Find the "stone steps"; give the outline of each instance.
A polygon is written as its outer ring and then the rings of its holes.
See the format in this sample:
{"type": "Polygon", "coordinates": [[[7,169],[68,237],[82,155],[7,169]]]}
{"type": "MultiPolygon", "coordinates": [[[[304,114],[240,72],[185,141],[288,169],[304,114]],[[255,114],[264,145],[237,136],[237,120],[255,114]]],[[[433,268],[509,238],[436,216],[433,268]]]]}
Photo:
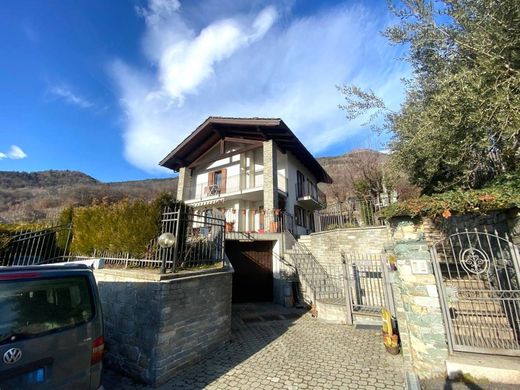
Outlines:
{"type": "Polygon", "coordinates": [[[457,353],[450,356],[446,361],[446,367],[448,375],[450,379],[456,379],[462,375],[469,375],[474,378],[479,379],[485,379],[492,382],[497,382],[507,384],[513,384],[520,385],[520,359],[517,357],[510,357],[490,355],[463,353],[457,353]]]}
{"type": "Polygon", "coordinates": [[[484,316],[491,315],[491,316],[498,315],[504,315],[504,311],[502,306],[499,302],[493,301],[484,302],[474,301],[464,301],[463,300],[456,302],[452,302],[450,305],[450,310],[454,310],[456,315],[459,314],[479,314],[484,316]]]}
{"type": "Polygon", "coordinates": [[[504,314],[493,316],[487,316],[477,315],[474,313],[468,313],[466,314],[462,314],[453,319],[452,318],[453,323],[465,325],[470,325],[481,326],[479,325],[488,326],[503,326],[510,327],[509,322],[507,318],[504,314]]]}
{"type": "MultiPolygon", "coordinates": [[[[497,343],[500,343],[500,340],[510,342],[506,344],[510,344],[511,341],[516,343],[514,331],[510,328],[502,327],[499,328],[491,326],[485,326],[481,325],[477,326],[473,325],[474,326],[469,325],[454,323],[455,333],[457,337],[464,337],[471,338],[472,342],[469,343],[474,346],[474,341],[480,339],[485,339],[489,343],[490,339],[497,343]]],[[[485,345],[486,345],[486,342],[481,342],[485,345]]]]}

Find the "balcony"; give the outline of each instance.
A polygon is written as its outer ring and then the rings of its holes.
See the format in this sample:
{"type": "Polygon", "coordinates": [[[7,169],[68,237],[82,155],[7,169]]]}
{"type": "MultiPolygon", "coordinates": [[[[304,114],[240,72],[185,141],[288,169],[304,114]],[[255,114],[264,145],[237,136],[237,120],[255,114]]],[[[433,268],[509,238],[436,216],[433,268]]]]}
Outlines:
{"type": "Polygon", "coordinates": [[[305,205],[311,208],[321,208],[325,207],[326,201],[325,195],[322,191],[317,188],[317,185],[308,182],[300,183],[296,183],[295,187],[297,198],[297,200],[301,202],[305,205]]]}
{"type": "Polygon", "coordinates": [[[256,172],[253,174],[245,174],[228,176],[219,183],[209,184],[208,182],[193,186],[189,189],[186,198],[186,202],[189,203],[200,201],[216,199],[223,197],[230,197],[237,195],[251,194],[259,191],[263,191],[263,172],[256,172]]]}

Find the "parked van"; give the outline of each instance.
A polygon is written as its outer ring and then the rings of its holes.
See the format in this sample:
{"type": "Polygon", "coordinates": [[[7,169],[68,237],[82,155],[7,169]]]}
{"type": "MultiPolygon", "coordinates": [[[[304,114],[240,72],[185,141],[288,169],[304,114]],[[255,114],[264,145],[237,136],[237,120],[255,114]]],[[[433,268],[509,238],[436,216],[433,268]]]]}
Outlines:
{"type": "Polygon", "coordinates": [[[0,267],[0,390],[15,389],[98,389],[101,385],[102,360],[104,349],[103,324],[101,305],[93,272],[85,265],[67,264],[59,265],[16,267],[0,267]]]}

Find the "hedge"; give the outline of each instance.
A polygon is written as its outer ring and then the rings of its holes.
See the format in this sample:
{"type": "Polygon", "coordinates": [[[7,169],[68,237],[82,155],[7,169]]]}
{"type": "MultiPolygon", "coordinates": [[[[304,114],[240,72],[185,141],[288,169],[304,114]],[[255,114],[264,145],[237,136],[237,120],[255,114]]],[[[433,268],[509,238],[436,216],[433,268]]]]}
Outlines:
{"type": "Polygon", "coordinates": [[[491,211],[515,208],[520,208],[520,174],[505,176],[494,181],[491,185],[486,188],[475,190],[464,190],[460,189],[443,193],[426,196],[395,203],[383,209],[382,214],[386,219],[398,216],[405,216],[416,217],[421,216],[434,218],[439,217],[449,218],[452,215],[456,214],[487,213],[491,211]]]}
{"type": "Polygon", "coordinates": [[[127,253],[134,257],[139,257],[144,255],[151,240],[157,237],[160,233],[160,223],[162,212],[166,206],[174,206],[177,202],[169,195],[163,194],[151,203],[140,200],[125,200],[110,204],[106,203],[95,204],[87,207],[75,208],[72,212],[65,210],[62,216],[66,220],[65,212],[71,214],[73,228],[71,248],[72,253],[84,255],[92,255],[94,251],[107,251],[113,253],[127,253]]]}

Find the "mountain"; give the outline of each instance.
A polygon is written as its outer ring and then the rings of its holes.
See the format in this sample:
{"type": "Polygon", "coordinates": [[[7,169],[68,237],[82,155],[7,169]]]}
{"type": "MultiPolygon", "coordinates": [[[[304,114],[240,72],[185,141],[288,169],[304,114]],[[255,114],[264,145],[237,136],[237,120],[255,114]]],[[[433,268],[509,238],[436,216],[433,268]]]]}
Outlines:
{"type": "Polygon", "coordinates": [[[354,181],[361,179],[369,179],[379,183],[382,179],[383,165],[388,161],[389,155],[370,149],[357,149],[336,157],[322,157],[317,159],[322,166],[328,173],[334,181],[332,184],[320,184],[319,187],[326,195],[328,203],[336,202],[338,197],[344,199],[349,196],[354,194],[354,181]]]}
{"type": "Polygon", "coordinates": [[[95,200],[117,201],[125,198],[151,200],[155,198],[159,193],[166,192],[176,194],[177,184],[177,178],[167,179],[150,179],[146,180],[106,183],[101,182],[81,172],[75,171],[62,171],[50,170],[39,172],[10,172],[0,171],[0,222],[34,221],[47,219],[55,220],[63,208],[70,206],[76,206],[89,205],[95,200]]]}
{"type": "MultiPolygon", "coordinates": [[[[54,221],[64,207],[88,205],[97,200],[117,201],[125,198],[151,200],[161,193],[165,192],[176,194],[177,186],[177,178],[167,179],[153,179],[134,181],[103,183],[81,172],[75,171],[62,171],[51,170],[39,172],[0,172],[0,222],[30,221],[48,219],[54,221]]],[[[332,185],[320,184],[320,188],[327,196],[328,202],[334,202],[338,194],[344,198],[358,172],[367,170],[387,161],[388,155],[368,149],[362,149],[349,152],[341,156],[316,158],[334,180],[332,185]]]]}

